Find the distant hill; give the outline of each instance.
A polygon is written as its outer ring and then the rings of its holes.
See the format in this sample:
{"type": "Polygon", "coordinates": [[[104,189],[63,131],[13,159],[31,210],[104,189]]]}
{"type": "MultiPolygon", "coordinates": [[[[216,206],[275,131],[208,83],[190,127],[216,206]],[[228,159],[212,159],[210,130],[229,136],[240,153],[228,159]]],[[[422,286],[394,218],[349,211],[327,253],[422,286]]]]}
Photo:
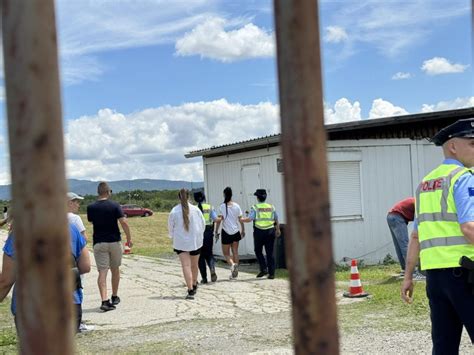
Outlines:
{"type": "MultiPolygon", "coordinates": [[[[111,188],[114,192],[118,192],[136,190],[142,190],[146,191],[157,190],[176,190],[184,187],[190,189],[201,188],[204,186],[202,181],[197,182],[149,179],[137,179],[135,180],[121,180],[108,182],[111,188]]],[[[98,182],[86,180],[68,179],[68,191],[72,191],[80,195],[96,195],[98,182]]],[[[0,200],[10,200],[10,185],[0,185],[0,200]]]]}

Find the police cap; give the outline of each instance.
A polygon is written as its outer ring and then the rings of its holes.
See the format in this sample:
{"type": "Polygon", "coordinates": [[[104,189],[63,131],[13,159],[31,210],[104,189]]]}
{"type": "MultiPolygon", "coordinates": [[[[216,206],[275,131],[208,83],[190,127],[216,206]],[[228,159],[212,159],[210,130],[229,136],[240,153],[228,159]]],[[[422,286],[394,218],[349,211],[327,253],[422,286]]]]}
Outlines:
{"type": "Polygon", "coordinates": [[[202,191],[198,191],[194,193],[194,200],[199,203],[199,202],[203,202],[205,200],[205,196],[203,192],[202,191]]]}
{"type": "Polygon", "coordinates": [[[254,194],[254,196],[261,197],[266,197],[267,195],[267,193],[265,189],[257,189],[254,194]]]}
{"type": "Polygon", "coordinates": [[[461,119],[450,125],[441,129],[438,133],[431,138],[431,142],[433,142],[436,146],[440,146],[450,139],[455,137],[462,138],[474,138],[474,118],[468,118],[466,119],[461,119]]]}

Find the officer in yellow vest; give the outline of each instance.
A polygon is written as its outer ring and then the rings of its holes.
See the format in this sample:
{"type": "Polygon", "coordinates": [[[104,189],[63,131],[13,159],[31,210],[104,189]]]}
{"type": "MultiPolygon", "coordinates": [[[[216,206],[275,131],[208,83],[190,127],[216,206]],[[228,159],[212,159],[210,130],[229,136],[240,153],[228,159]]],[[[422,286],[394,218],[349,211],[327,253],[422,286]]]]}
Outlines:
{"type": "Polygon", "coordinates": [[[213,282],[217,281],[217,276],[215,270],[215,259],[213,255],[213,250],[214,222],[217,218],[217,215],[214,209],[210,204],[204,203],[205,199],[204,193],[200,191],[194,193],[194,200],[198,203],[198,207],[203,214],[206,224],[203,241],[203,247],[202,245],[199,261],[199,268],[202,279],[200,283],[204,284],[208,283],[206,263],[210,270],[211,280],[213,282]]]}
{"type": "Polygon", "coordinates": [[[442,146],[445,159],[438,167],[425,176],[417,189],[415,208],[415,228],[409,243],[405,276],[401,289],[401,298],[411,304],[414,286],[412,275],[419,257],[421,262],[421,269],[426,271],[426,290],[429,301],[431,313],[433,354],[458,354],[463,325],[466,329],[473,343],[474,341],[474,284],[474,271],[460,266],[460,260],[463,256],[474,260],[474,175],[471,169],[474,165],[474,118],[460,120],[438,132],[431,140],[438,146],[442,146]]]}
{"type": "Polygon", "coordinates": [[[281,233],[277,214],[273,205],[266,203],[267,194],[265,189],[257,189],[254,195],[257,197],[258,203],[251,207],[251,211],[249,217],[241,219],[244,222],[248,222],[253,221],[254,225],[254,250],[261,269],[256,278],[261,278],[268,274],[268,279],[274,279],[275,271],[275,262],[273,254],[274,248],[275,237],[279,237],[281,233]],[[263,248],[265,248],[266,260],[263,254],[263,248]]]}

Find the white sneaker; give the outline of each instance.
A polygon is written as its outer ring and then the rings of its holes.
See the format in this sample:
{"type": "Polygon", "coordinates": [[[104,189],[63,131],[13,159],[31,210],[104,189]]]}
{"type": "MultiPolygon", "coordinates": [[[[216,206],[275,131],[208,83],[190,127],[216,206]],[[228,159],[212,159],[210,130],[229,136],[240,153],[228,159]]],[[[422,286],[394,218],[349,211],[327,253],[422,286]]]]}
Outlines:
{"type": "Polygon", "coordinates": [[[416,281],[426,281],[426,276],[420,273],[419,271],[415,271],[413,274],[413,280],[416,281]]]}
{"type": "Polygon", "coordinates": [[[86,332],[94,330],[96,328],[92,325],[86,325],[85,323],[81,323],[79,327],[79,332],[86,332]]]}
{"type": "Polygon", "coordinates": [[[238,264],[234,264],[233,267],[232,269],[231,267],[232,276],[233,278],[237,278],[238,276],[238,264]]]}

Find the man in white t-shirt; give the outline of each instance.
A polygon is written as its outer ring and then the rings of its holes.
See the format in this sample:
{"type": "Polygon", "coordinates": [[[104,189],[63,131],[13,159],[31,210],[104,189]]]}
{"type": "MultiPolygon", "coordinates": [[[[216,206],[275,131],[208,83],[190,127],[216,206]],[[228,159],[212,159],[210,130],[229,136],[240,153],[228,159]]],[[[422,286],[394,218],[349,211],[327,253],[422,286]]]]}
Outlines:
{"type": "MultiPolygon", "coordinates": [[[[87,241],[86,229],[82,221],[81,217],[77,214],[79,210],[80,205],[80,201],[84,199],[84,198],[80,196],[73,192],[67,192],[68,206],[68,222],[76,227],[87,241]]],[[[94,327],[89,325],[89,326],[83,323],[79,324],[79,331],[81,332],[93,330],[94,327]]],[[[83,276],[81,274],[81,279],[83,276]]]]}
{"type": "Polygon", "coordinates": [[[68,202],[68,219],[69,223],[77,227],[80,232],[85,238],[87,241],[86,229],[82,221],[81,217],[77,214],[79,210],[80,205],[80,201],[84,199],[84,198],[80,196],[73,192],[67,192],[68,202]]]}

